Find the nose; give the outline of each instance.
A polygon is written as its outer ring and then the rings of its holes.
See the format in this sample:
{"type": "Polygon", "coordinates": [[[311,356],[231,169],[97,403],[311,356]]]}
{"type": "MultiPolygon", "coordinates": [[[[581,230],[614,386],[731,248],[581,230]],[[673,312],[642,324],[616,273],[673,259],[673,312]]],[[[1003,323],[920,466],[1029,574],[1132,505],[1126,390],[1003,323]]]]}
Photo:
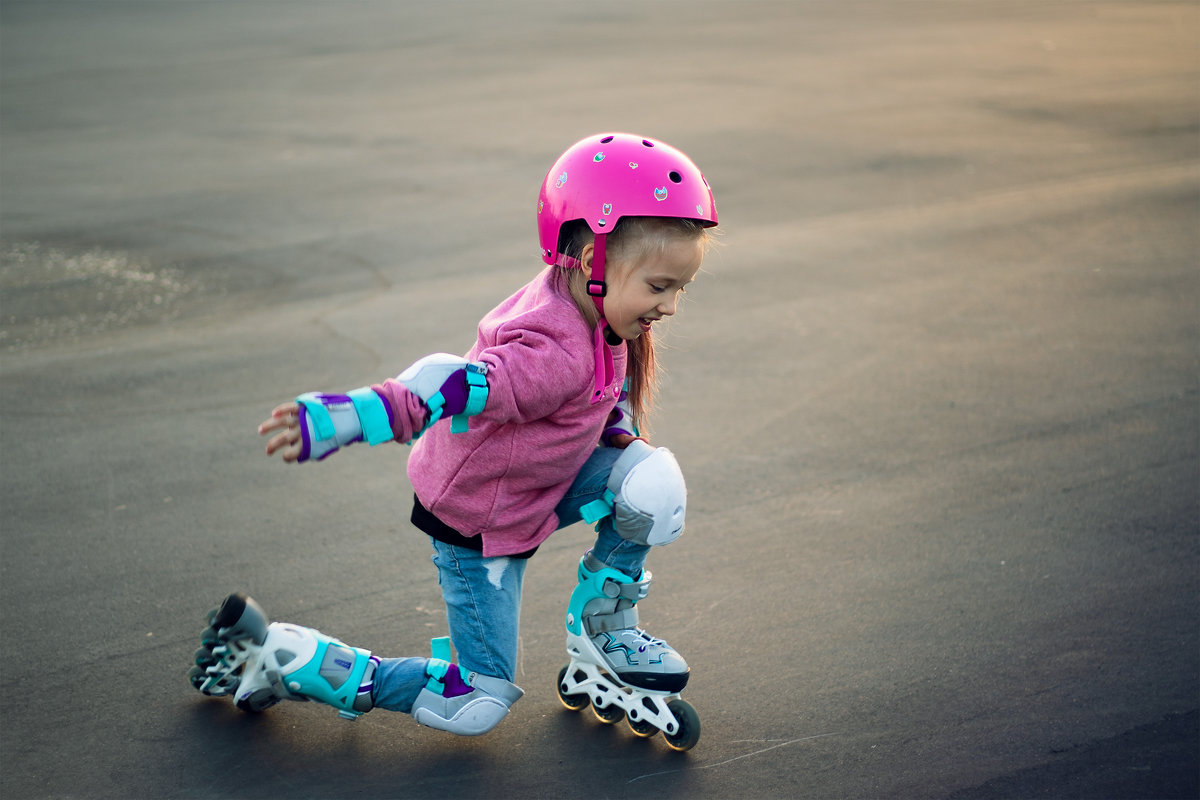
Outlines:
{"type": "Polygon", "coordinates": [[[678,292],[671,292],[668,298],[660,302],[657,309],[662,316],[673,316],[676,312],[678,300],[678,292]]]}

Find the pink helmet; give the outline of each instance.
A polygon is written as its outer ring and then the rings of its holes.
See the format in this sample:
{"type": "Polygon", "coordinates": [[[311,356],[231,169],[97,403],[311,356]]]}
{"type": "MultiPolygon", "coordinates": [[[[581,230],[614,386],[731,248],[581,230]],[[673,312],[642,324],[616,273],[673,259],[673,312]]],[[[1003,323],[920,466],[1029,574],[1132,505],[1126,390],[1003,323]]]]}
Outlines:
{"type": "Polygon", "coordinates": [[[608,331],[604,315],[606,239],[622,217],[663,217],[695,220],[708,227],[717,225],[717,213],[712,193],[702,173],[686,155],[665,143],[634,134],[595,134],[576,143],[560,156],[543,181],[538,204],[538,226],[542,257],[547,264],[574,267],[579,263],[559,250],[561,231],[566,223],[583,219],[595,236],[590,278],[586,287],[601,316],[595,331],[595,386],[591,402],[600,402],[615,373],[611,347],[620,342],[608,331]]]}
{"type": "Polygon", "coordinates": [[[627,216],[667,217],[693,219],[709,226],[717,225],[717,213],[711,190],[699,169],[684,153],[660,141],[629,134],[595,134],[576,143],[560,156],[548,173],[541,189],[538,205],[538,228],[543,260],[548,264],[559,263],[559,238],[564,223],[583,219],[595,235],[610,233],[620,219],[627,216]]]}

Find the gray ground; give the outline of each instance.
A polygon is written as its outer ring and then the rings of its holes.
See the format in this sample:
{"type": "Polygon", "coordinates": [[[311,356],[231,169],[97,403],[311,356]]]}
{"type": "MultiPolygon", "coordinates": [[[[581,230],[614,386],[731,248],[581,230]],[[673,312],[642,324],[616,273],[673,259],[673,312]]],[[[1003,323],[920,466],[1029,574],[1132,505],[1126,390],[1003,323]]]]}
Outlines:
{"type": "Polygon", "coordinates": [[[765,797],[1195,797],[1200,794],[1200,502],[1200,7],[1191,2],[478,2],[5,2],[0,3],[0,387],[2,471],[0,794],[6,797],[765,797]],[[346,389],[390,375],[429,351],[465,351],[479,316],[538,269],[533,206],[543,172],[568,143],[599,129],[632,130],[674,142],[701,163],[717,193],[725,239],[672,327],[656,440],[676,450],[692,490],[687,537],[651,557],[656,581],[642,618],[688,657],[704,738],[687,756],[560,708],[552,684],[564,657],[561,619],[587,529],[557,534],[529,566],[519,680],[528,693],[496,732],[470,741],[419,728],[408,717],[375,711],[351,725],[320,706],[287,704],[257,718],[196,694],[184,678],[205,612],[232,589],[248,590],[273,613],[385,654],[421,655],[445,625],[426,540],[410,527],[403,447],[357,448],[319,466],[288,468],[263,457],[254,427],[275,403],[308,389],[346,389]]]}

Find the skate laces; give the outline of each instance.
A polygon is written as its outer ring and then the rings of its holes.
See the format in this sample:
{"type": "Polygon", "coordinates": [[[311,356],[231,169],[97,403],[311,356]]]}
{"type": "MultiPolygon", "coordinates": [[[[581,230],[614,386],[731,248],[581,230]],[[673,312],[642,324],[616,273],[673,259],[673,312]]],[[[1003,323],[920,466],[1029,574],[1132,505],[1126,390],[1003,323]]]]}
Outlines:
{"type": "Polygon", "coordinates": [[[648,648],[654,646],[670,647],[664,641],[645,632],[643,629],[638,628],[634,629],[639,636],[646,641],[645,643],[639,647],[639,652],[643,652],[648,648]]]}
{"type": "Polygon", "coordinates": [[[610,635],[612,639],[623,636],[635,638],[639,640],[637,647],[637,651],[643,653],[648,649],[652,647],[664,647],[669,649],[670,647],[665,641],[651,635],[641,628],[627,628],[612,631],[610,635]]]}

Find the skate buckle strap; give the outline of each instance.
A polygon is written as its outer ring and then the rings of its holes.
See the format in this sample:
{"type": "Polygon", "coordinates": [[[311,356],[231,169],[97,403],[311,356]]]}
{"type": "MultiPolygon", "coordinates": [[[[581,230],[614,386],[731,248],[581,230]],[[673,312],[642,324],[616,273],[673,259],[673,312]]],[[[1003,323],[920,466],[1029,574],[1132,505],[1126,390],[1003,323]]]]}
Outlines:
{"type": "Polygon", "coordinates": [[[605,597],[617,600],[625,599],[631,602],[630,607],[608,613],[590,614],[583,618],[584,626],[590,635],[637,627],[639,619],[636,603],[647,596],[652,577],[650,571],[643,571],[642,579],[636,581],[622,582],[606,577],[600,589],[605,597]]]}
{"type": "Polygon", "coordinates": [[[638,627],[639,615],[635,605],[625,609],[605,614],[594,614],[584,617],[582,621],[589,636],[594,636],[602,633],[638,627]]]}
{"type": "Polygon", "coordinates": [[[649,571],[643,571],[643,576],[641,580],[633,581],[626,583],[619,582],[611,578],[605,580],[601,590],[605,596],[613,599],[622,598],[630,599],[635,602],[645,598],[648,594],[652,576],[649,571]]]}

